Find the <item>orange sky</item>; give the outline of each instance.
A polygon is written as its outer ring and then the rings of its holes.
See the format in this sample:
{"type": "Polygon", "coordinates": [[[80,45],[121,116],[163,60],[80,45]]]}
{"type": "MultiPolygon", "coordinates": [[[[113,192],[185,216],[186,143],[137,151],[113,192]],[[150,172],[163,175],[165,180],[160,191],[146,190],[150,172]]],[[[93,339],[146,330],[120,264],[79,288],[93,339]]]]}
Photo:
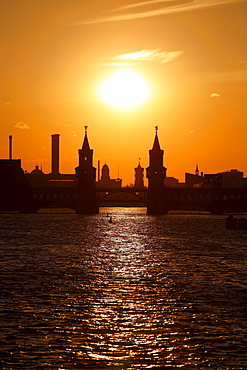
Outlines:
{"type": "Polygon", "coordinates": [[[89,144],[94,151],[94,164],[96,168],[98,160],[109,165],[111,178],[116,178],[119,173],[124,185],[134,182],[134,170],[140,156],[142,167],[148,167],[148,151],[153,146],[154,128],[158,124],[160,143],[165,152],[164,165],[168,168],[167,176],[173,176],[184,182],[184,172],[194,172],[197,162],[201,171],[208,173],[230,170],[236,168],[247,174],[247,149],[246,145],[247,127],[247,46],[247,0],[234,0],[160,1],[96,0],[87,1],[74,0],[1,0],[0,7],[1,82],[0,97],[0,158],[8,158],[8,135],[13,134],[13,157],[22,159],[23,170],[31,171],[38,163],[47,174],[51,171],[51,134],[60,133],[60,172],[65,173],[74,173],[74,169],[78,164],[78,150],[81,146],[84,134],[84,125],[88,125],[89,144]],[[119,110],[108,105],[99,99],[97,91],[100,82],[115,71],[120,70],[122,63],[127,63],[129,67],[142,75],[150,87],[150,97],[145,103],[129,110],[119,110]],[[125,54],[134,56],[130,61],[125,54]]]}

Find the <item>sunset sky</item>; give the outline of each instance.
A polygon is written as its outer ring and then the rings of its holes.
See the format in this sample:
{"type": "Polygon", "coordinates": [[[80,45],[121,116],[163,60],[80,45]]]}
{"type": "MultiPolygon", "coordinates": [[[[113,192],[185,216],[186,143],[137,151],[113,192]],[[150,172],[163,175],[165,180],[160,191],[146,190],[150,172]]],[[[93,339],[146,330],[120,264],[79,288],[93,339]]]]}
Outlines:
{"type": "MultiPolygon", "coordinates": [[[[78,164],[78,150],[81,146],[84,135],[84,125],[88,126],[89,143],[94,152],[94,167],[100,159],[101,167],[105,162],[109,165],[111,178],[117,178],[118,170],[124,185],[134,182],[134,170],[140,157],[143,168],[148,166],[148,151],[152,147],[155,131],[155,125],[159,127],[160,144],[165,153],[164,164],[167,168],[167,176],[173,176],[184,182],[184,172],[194,173],[197,162],[200,170],[208,174],[237,168],[247,174],[247,0],[165,0],[141,1],[119,0],[0,0],[0,43],[1,47],[0,70],[1,75],[0,104],[0,158],[8,158],[8,136],[13,134],[13,158],[21,158],[23,170],[31,171],[39,164],[45,173],[51,172],[51,134],[60,134],[60,173],[74,173],[74,169],[78,164]],[[130,71],[144,83],[146,90],[145,100],[137,105],[120,107],[107,102],[101,94],[102,85],[116,73],[130,71]]],[[[134,87],[127,84],[127,95],[133,93],[134,87]]]]}

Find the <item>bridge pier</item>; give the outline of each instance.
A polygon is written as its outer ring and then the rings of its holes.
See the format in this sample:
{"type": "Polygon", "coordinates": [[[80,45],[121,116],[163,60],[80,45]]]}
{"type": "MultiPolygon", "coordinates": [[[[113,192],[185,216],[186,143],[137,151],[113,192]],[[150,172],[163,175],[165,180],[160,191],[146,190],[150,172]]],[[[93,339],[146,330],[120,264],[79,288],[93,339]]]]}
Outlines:
{"type": "Polygon", "coordinates": [[[99,206],[97,197],[96,188],[95,186],[86,186],[86,184],[80,184],[80,182],[77,191],[77,198],[76,213],[81,214],[95,214],[99,213],[99,206]]]}
{"type": "Polygon", "coordinates": [[[149,188],[147,194],[147,214],[166,214],[169,210],[166,203],[165,196],[164,187],[162,188],[149,188]]]}

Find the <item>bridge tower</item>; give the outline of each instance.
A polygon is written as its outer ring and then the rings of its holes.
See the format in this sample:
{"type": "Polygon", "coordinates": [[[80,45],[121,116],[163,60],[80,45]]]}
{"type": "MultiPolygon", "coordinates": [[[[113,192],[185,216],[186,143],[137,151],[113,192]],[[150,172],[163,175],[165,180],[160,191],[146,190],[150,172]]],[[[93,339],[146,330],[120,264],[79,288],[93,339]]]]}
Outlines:
{"type": "Polygon", "coordinates": [[[87,135],[87,126],[85,126],[85,134],[83,143],[82,148],[78,150],[79,156],[79,166],[75,168],[77,180],[77,213],[82,214],[95,214],[99,212],[98,199],[97,200],[96,185],[95,181],[96,179],[96,168],[93,167],[93,151],[90,147],[87,135]]]}
{"type": "Polygon", "coordinates": [[[158,125],[155,128],[155,137],[153,147],[149,152],[149,166],[146,170],[146,176],[148,179],[147,207],[147,214],[163,214],[168,212],[165,205],[165,191],[164,180],[166,177],[166,169],[163,165],[163,161],[164,151],[160,147],[158,136],[158,125]]]}

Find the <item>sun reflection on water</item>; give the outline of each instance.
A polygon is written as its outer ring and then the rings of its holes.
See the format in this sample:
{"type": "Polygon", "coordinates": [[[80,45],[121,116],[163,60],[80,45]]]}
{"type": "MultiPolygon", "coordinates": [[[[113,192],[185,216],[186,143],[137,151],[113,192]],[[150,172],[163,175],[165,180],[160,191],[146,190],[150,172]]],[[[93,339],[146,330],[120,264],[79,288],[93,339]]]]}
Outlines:
{"type": "MultiPolygon", "coordinates": [[[[184,334],[178,332],[174,312],[177,316],[179,296],[174,296],[173,282],[164,266],[164,260],[157,260],[157,255],[153,255],[151,247],[146,248],[149,242],[145,233],[133,232],[135,229],[140,230],[140,225],[130,224],[126,224],[126,219],[117,215],[111,228],[105,222],[104,229],[105,236],[98,246],[94,258],[95,266],[91,265],[91,271],[95,275],[91,282],[91,289],[93,294],[86,297],[87,305],[86,335],[88,339],[81,344],[79,338],[74,338],[73,347],[82,348],[75,353],[78,358],[90,358],[106,367],[110,364],[116,367],[129,369],[134,367],[147,368],[155,364],[168,364],[176,359],[176,352],[181,350],[182,344],[185,339],[184,334]],[[152,273],[155,268],[156,274],[152,273]]],[[[165,262],[169,264],[169,260],[165,262]]]]}

